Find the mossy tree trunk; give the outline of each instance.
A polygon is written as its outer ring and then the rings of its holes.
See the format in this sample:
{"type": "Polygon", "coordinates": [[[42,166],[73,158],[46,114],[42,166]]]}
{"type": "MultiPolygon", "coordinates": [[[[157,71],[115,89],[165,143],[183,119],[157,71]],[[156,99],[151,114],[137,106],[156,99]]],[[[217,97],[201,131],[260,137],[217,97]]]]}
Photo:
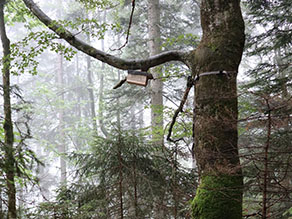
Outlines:
{"type": "Polygon", "coordinates": [[[192,73],[195,75],[205,72],[218,71],[233,71],[229,76],[223,74],[219,75],[210,75],[202,76],[196,84],[195,90],[195,105],[194,138],[195,154],[200,172],[201,181],[195,197],[192,203],[192,214],[193,218],[207,219],[225,218],[232,219],[242,218],[242,188],[243,180],[238,153],[237,140],[238,142],[237,125],[238,112],[237,107],[237,91],[236,80],[238,67],[241,60],[244,44],[244,24],[241,13],[239,0],[202,0],[201,7],[201,22],[203,30],[203,37],[197,49],[193,52],[192,73]]]}
{"type": "Polygon", "coordinates": [[[17,217],[16,206],[16,195],[15,178],[14,180],[15,174],[15,165],[14,150],[13,146],[14,142],[13,126],[12,117],[11,105],[10,94],[10,73],[11,61],[10,57],[11,53],[10,46],[10,41],[6,34],[4,19],[4,6],[6,2],[5,0],[0,0],[0,32],[1,40],[3,48],[3,65],[2,74],[3,92],[4,114],[4,122],[3,126],[4,130],[4,151],[5,155],[4,166],[4,170],[6,181],[8,201],[7,206],[8,204],[8,212],[7,219],[13,219],[17,217]]]}

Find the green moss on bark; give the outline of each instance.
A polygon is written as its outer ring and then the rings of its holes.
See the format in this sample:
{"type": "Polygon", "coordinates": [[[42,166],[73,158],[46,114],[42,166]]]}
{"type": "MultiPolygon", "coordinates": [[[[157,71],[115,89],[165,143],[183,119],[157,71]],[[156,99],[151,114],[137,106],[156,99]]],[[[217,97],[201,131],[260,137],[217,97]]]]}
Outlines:
{"type": "Polygon", "coordinates": [[[242,208],[241,204],[242,188],[242,176],[238,175],[223,175],[219,176],[215,175],[202,176],[202,180],[195,197],[191,204],[192,214],[192,219],[242,219],[242,208]]]}

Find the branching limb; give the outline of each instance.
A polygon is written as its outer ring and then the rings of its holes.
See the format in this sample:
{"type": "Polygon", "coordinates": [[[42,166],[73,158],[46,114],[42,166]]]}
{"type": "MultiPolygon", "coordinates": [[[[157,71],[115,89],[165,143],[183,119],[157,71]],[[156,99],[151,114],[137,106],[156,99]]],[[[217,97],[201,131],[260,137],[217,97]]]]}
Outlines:
{"type": "Polygon", "coordinates": [[[170,125],[167,137],[167,140],[171,142],[175,143],[183,139],[184,138],[180,138],[176,140],[171,139],[172,131],[173,128],[176,121],[176,119],[180,112],[183,112],[183,107],[188,97],[188,95],[194,83],[194,79],[190,76],[189,78],[188,76],[187,87],[185,91],[182,99],[178,109],[175,112],[170,125]]]}
{"type": "Polygon", "coordinates": [[[125,60],[114,56],[97,49],[93,47],[79,39],[73,34],[55,21],[50,18],[35,4],[33,0],[22,0],[25,4],[36,17],[43,23],[60,37],[66,41],[72,46],[90,56],[101,61],[119,69],[125,70],[132,69],[132,70],[139,69],[146,71],[150,68],[167,62],[174,61],[181,61],[187,65],[190,54],[190,52],[181,51],[177,50],[165,52],[159,54],[146,59],[134,60],[125,60]]]}

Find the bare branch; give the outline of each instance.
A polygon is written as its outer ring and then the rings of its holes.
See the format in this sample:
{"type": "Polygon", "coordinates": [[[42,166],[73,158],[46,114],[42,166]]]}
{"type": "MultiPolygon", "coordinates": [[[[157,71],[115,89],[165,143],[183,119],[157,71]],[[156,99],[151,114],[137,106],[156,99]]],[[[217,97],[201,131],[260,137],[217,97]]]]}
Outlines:
{"type": "Polygon", "coordinates": [[[182,99],[180,104],[178,108],[175,112],[171,123],[169,129],[168,133],[167,138],[168,141],[176,143],[177,142],[181,140],[183,140],[183,138],[180,138],[176,140],[171,139],[172,131],[173,128],[176,121],[176,119],[180,112],[183,112],[183,107],[188,97],[189,92],[194,84],[194,79],[190,76],[187,81],[187,87],[185,91],[182,99]]]}
{"type": "Polygon", "coordinates": [[[120,87],[125,83],[127,79],[125,78],[123,79],[120,81],[118,81],[120,82],[116,84],[113,88],[114,89],[116,89],[120,87]]]}
{"type": "Polygon", "coordinates": [[[188,63],[189,56],[190,52],[181,51],[177,50],[164,52],[146,59],[134,60],[128,60],[122,59],[104,52],[93,47],[79,39],[73,34],[55,21],[50,18],[35,4],[33,0],[22,0],[25,4],[36,17],[43,23],[60,37],[66,41],[72,46],[90,56],[114,67],[124,70],[132,69],[133,70],[138,69],[147,70],[152,67],[172,61],[180,61],[186,64],[188,63]]]}

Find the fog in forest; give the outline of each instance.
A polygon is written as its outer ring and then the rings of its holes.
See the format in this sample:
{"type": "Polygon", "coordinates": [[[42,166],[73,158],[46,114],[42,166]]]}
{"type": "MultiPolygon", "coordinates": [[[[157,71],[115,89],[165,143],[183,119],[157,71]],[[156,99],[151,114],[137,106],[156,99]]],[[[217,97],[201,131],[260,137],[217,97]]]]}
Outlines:
{"type": "MultiPolygon", "coordinates": [[[[109,0],[98,1],[82,0],[71,0],[33,1],[54,23],[45,24],[35,17],[35,11],[19,0],[0,0],[4,21],[1,25],[1,46],[0,51],[2,76],[0,90],[0,138],[1,142],[0,159],[0,218],[200,218],[196,212],[203,212],[209,201],[196,197],[225,197],[229,200],[240,198],[240,210],[228,201],[209,206],[206,215],[215,215],[215,209],[237,209],[241,216],[236,218],[281,218],[288,219],[292,217],[292,169],[291,162],[292,148],[291,49],[292,45],[291,6],[290,1],[242,1],[240,6],[245,24],[245,45],[238,72],[227,69],[196,69],[187,61],[173,58],[145,69],[122,69],[120,63],[115,67],[104,58],[103,62],[71,45],[49,28],[57,24],[59,33],[72,33],[75,41],[83,41],[82,46],[90,45],[103,54],[109,54],[124,60],[145,60],[168,51],[176,51],[189,55],[202,44],[201,40],[203,35],[200,17],[200,7],[213,7],[209,0],[198,1],[190,0],[185,1],[151,0],[147,1],[109,0]],[[227,110],[230,104],[223,105],[229,94],[217,101],[204,95],[202,87],[208,77],[215,77],[219,81],[230,80],[236,73],[235,84],[236,113],[227,110]],[[235,121],[236,146],[232,146],[233,131],[226,131],[224,137],[214,132],[223,128],[227,117],[235,121]],[[230,188],[226,178],[217,178],[223,175],[241,176],[243,180],[230,188]],[[226,140],[224,149],[217,147],[207,152],[221,137],[226,140]],[[228,157],[228,150],[236,150],[234,155],[241,164],[232,166],[233,158],[228,157]],[[10,54],[5,57],[5,31],[10,42],[10,54]],[[224,117],[217,127],[208,129],[213,126],[212,120],[224,117]],[[9,138],[9,120],[13,128],[9,138]],[[215,187],[226,179],[226,185],[215,187]],[[209,101],[215,101],[207,106],[201,107],[209,101]],[[231,163],[221,161],[222,156],[231,163]],[[239,190],[240,196],[234,195],[239,190]]],[[[220,53],[215,40],[208,44],[209,51],[220,53]]],[[[218,89],[210,81],[210,89],[218,89]]],[[[225,48],[230,54],[233,48],[225,48]]],[[[210,66],[215,62],[209,58],[210,66]]],[[[226,88],[218,88],[219,93],[226,88]]],[[[200,57],[195,62],[200,63],[200,57]]]]}

